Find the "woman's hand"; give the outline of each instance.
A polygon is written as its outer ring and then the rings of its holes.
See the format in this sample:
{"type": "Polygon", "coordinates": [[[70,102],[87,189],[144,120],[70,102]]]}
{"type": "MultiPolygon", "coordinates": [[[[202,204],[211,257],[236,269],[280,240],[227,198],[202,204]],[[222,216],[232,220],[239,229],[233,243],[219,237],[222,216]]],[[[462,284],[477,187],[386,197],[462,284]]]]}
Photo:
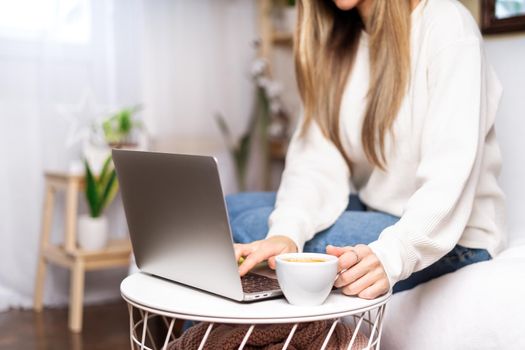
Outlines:
{"type": "Polygon", "coordinates": [[[354,247],[337,247],[329,245],[326,247],[327,254],[333,255],[339,257],[339,272],[343,271],[338,277],[335,282],[335,287],[341,288],[344,295],[356,295],[365,299],[374,299],[388,292],[389,288],[389,281],[381,263],[377,257],[367,245],[358,245],[354,247]]]}
{"type": "Polygon", "coordinates": [[[285,236],[273,236],[266,239],[252,242],[247,244],[234,244],[235,255],[238,262],[241,257],[245,259],[239,267],[239,272],[242,277],[256,265],[261,262],[267,260],[269,265],[273,269],[275,269],[275,256],[280,254],[297,252],[297,246],[291,239],[285,236]]]}

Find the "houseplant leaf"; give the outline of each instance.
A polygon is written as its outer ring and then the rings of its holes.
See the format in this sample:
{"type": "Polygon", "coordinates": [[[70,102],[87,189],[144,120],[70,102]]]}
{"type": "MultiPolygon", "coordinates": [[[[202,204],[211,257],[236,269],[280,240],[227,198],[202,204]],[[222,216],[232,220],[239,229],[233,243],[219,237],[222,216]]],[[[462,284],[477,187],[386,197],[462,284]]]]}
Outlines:
{"type": "Polygon", "coordinates": [[[108,156],[108,157],[105,161],[102,168],[100,176],[101,178],[105,178],[108,174],[111,163],[112,158],[110,157],[112,156],[108,156]]]}
{"type": "Polygon", "coordinates": [[[234,143],[232,139],[231,133],[229,128],[224,117],[220,114],[216,114],[215,117],[217,124],[222,135],[230,152],[232,152],[232,148],[234,147],[234,143]]]}
{"type": "Polygon", "coordinates": [[[123,109],[119,114],[119,131],[122,137],[125,138],[130,132],[133,126],[132,120],[131,117],[132,112],[128,109],[123,109]]]}
{"type": "Polygon", "coordinates": [[[112,170],[109,175],[109,178],[106,184],[103,188],[102,191],[100,207],[101,205],[101,211],[105,209],[113,200],[118,190],[118,183],[117,176],[115,170],[112,170]]]}
{"type": "Polygon", "coordinates": [[[100,215],[100,207],[99,205],[100,201],[98,192],[97,188],[97,184],[87,161],[85,161],[85,167],[86,171],[85,180],[86,182],[85,191],[91,217],[95,218],[100,215]]]}
{"type": "Polygon", "coordinates": [[[103,167],[97,182],[97,190],[100,197],[102,197],[102,195],[107,184],[111,176],[111,173],[110,169],[113,169],[112,164],[112,160],[111,156],[108,156],[108,157],[104,163],[103,167]]]}

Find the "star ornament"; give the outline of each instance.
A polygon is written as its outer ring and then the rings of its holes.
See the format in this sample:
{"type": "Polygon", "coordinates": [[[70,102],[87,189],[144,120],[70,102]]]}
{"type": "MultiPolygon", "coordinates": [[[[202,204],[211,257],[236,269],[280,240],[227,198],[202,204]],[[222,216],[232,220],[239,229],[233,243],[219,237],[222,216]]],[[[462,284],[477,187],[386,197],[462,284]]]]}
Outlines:
{"type": "Polygon", "coordinates": [[[102,105],[97,102],[92,90],[86,89],[82,95],[78,103],[74,104],[63,104],[57,105],[57,111],[63,120],[65,120],[68,124],[68,129],[65,141],[65,148],[71,148],[79,143],[81,144],[91,139],[96,130],[96,126],[101,123],[102,119],[109,113],[110,109],[106,106],[102,105]]]}

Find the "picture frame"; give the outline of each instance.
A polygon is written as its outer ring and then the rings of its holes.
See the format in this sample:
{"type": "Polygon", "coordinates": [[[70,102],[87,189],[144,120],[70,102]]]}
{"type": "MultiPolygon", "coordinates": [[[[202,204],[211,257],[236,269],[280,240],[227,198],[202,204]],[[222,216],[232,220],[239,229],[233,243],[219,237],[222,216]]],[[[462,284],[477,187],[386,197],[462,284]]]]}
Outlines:
{"type": "Polygon", "coordinates": [[[516,15],[509,15],[507,14],[503,17],[498,17],[497,12],[497,6],[501,6],[505,4],[498,4],[498,2],[508,2],[508,0],[481,0],[481,30],[483,34],[493,34],[514,32],[521,31],[525,31],[525,12],[521,11],[517,12],[516,15]]]}

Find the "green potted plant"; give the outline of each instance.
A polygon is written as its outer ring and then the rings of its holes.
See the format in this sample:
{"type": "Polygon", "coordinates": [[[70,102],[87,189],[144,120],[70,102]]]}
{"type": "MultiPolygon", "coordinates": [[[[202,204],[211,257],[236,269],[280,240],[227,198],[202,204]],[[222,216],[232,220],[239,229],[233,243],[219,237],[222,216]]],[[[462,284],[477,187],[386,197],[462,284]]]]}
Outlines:
{"type": "Polygon", "coordinates": [[[253,117],[248,128],[240,137],[236,142],[234,140],[229,127],[225,119],[221,114],[216,114],[216,121],[219,128],[226,143],[227,148],[233,160],[236,174],[237,186],[238,186],[237,190],[241,192],[246,190],[246,175],[250,152],[250,148],[254,131],[255,121],[253,117]]]}
{"type": "Polygon", "coordinates": [[[89,214],[79,216],[78,239],[78,243],[81,248],[87,250],[97,250],[105,247],[108,240],[108,224],[107,217],[103,214],[105,209],[113,200],[118,190],[118,182],[115,170],[113,166],[111,156],[105,161],[99,176],[94,175],[87,161],[85,161],[85,193],[89,210],[89,214]]]}
{"type": "Polygon", "coordinates": [[[136,142],[133,138],[133,131],[142,128],[142,123],[134,118],[134,114],[140,110],[141,106],[137,106],[129,108],[125,108],[119,111],[105,120],[103,122],[102,127],[107,144],[114,148],[132,147],[136,146],[136,142]]]}

